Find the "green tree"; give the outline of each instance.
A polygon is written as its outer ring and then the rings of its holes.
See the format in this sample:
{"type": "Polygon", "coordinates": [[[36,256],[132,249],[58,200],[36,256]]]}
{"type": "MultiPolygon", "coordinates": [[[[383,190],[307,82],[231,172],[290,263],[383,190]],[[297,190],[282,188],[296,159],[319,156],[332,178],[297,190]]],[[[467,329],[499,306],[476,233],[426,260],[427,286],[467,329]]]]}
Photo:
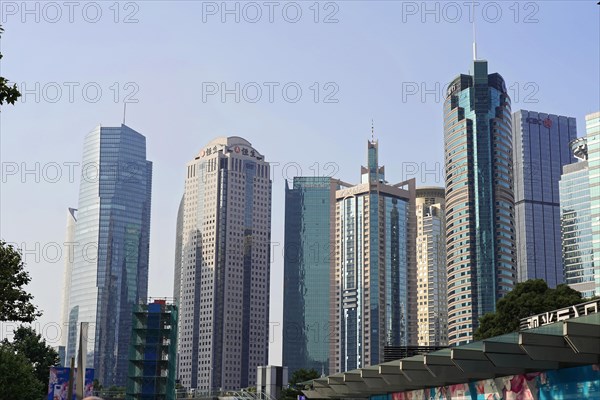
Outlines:
{"type": "MultiPolygon", "coordinates": [[[[0,105],[2,105],[6,102],[8,104],[14,104],[21,95],[15,83],[11,86],[10,86],[7,79],[1,76],[0,77],[0,105]]],[[[4,30],[0,25],[0,37],[4,30]]],[[[2,59],[2,55],[0,52],[0,60],[2,59]]]]}
{"type": "Polygon", "coordinates": [[[281,400],[297,400],[297,396],[301,395],[302,393],[298,386],[299,383],[319,378],[319,373],[314,369],[309,369],[311,370],[301,368],[293,372],[288,384],[288,388],[285,388],[282,392],[281,400]]]}
{"type": "Polygon", "coordinates": [[[0,389],[4,395],[9,397],[0,396],[1,398],[20,399],[43,399],[41,393],[45,393],[45,389],[43,383],[36,378],[33,368],[27,358],[21,354],[15,352],[12,346],[3,342],[0,346],[0,389]]]}
{"type": "Polygon", "coordinates": [[[474,340],[480,340],[512,332],[518,331],[521,318],[581,303],[587,300],[582,299],[581,293],[564,284],[558,285],[555,289],[549,288],[544,280],[536,279],[518,283],[515,288],[504,297],[497,302],[496,312],[485,314],[479,321],[479,326],[474,335],[474,340]]]}
{"type": "Polygon", "coordinates": [[[38,317],[41,316],[41,312],[31,302],[33,296],[22,288],[32,280],[29,274],[26,270],[19,251],[11,245],[7,244],[4,240],[0,240],[0,321],[9,321],[32,322],[38,317]]]}
{"type": "MultiPolygon", "coordinates": [[[[60,359],[57,351],[47,345],[45,340],[30,327],[20,326],[14,333],[13,341],[9,343],[7,339],[4,339],[4,345],[10,345],[16,353],[25,356],[33,368],[34,373],[37,379],[47,387],[48,383],[50,367],[59,365],[60,359]]],[[[42,395],[46,393],[45,390],[42,395]]]]}

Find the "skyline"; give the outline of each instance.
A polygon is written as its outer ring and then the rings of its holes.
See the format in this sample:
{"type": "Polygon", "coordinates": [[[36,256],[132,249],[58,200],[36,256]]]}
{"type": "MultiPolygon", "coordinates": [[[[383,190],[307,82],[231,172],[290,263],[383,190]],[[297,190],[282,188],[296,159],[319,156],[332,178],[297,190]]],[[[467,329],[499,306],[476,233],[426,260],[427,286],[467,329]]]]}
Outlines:
{"type": "MultiPolygon", "coordinates": [[[[450,26],[456,35],[437,35],[441,43],[427,43],[426,49],[412,48],[416,61],[406,67],[388,50],[374,41],[378,37],[386,37],[391,50],[394,41],[382,34],[393,18],[384,14],[385,6],[378,3],[365,9],[364,18],[381,18],[381,25],[359,32],[367,37],[355,44],[358,64],[353,64],[333,48],[323,75],[311,67],[306,75],[295,67],[289,75],[278,73],[287,53],[277,56],[270,73],[259,75],[258,57],[253,57],[249,74],[225,68],[223,75],[208,75],[195,81],[301,81],[308,96],[311,83],[336,81],[340,88],[338,104],[274,102],[255,105],[248,103],[187,101],[189,94],[175,95],[167,85],[160,85],[165,93],[154,92],[146,72],[140,73],[138,104],[128,104],[127,124],[148,137],[148,156],[155,164],[155,193],[153,203],[149,294],[153,296],[170,296],[173,277],[174,237],[177,208],[183,192],[182,160],[187,160],[199,151],[203,143],[222,134],[240,134],[268,155],[270,161],[280,162],[273,175],[273,242],[279,243],[272,265],[272,287],[279,288],[283,274],[283,208],[284,186],[281,164],[295,162],[301,166],[304,175],[313,176],[314,163],[318,161],[321,172],[328,161],[337,164],[335,177],[348,181],[356,181],[355,166],[363,153],[364,140],[370,136],[370,119],[375,118],[375,136],[382,141],[381,159],[402,161],[386,162],[387,174],[403,181],[408,172],[423,162],[428,170],[440,169],[424,178],[417,174],[417,186],[443,183],[442,103],[429,96],[423,104],[414,94],[402,102],[402,83],[427,83],[429,88],[467,70],[470,62],[470,24],[416,24],[416,28],[433,26],[431,37],[450,26]],[[294,143],[280,135],[281,131],[304,138],[304,143],[294,143]],[[215,115],[202,111],[198,117],[197,104],[207,105],[215,115]],[[452,50],[460,50],[449,57],[443,47],[452,41],[452,50]],[[391,63],[384,68],[374,53],[391,63]],[[434,46],[433,56],[423,54],[429,45],[434,46]],[[377,83],[386,81],[394,87],[377,87],[377,83]],[[179,101],[164,105],[171,94],[179,101]],[[164,149],[173,143],[181,143],[170,148],[172,159],[164,149]],[[164,133],[180,131],[175,140],[164,133]],[[342,139],[346,148],[333,151],[342,139]],[[448,65],[435,63],[436,58],[449,61],[448,65]],[[434,144],[427,149],[419,148],[423,143],[434,144]],[[350,65],[349,71],[343,71],[342,65],[350,65]],[[400,79],[392,79],[399,70],[400,79]],[[160,104],[154,109],[149,103],[160,104]]],[[[3,170],[0,215],[1,236],[9,242],[32,244],[63,243],[65,230],[64,215],[74,198],[80,180],[37,183],[28,175],[23,185],[19,175],[6,175],[10,163],[19,163],[79,162],[84,135],[101,119],[106,125],[114,125],[122,119],[122,105],[104,98],[98,103],[76,102],[34,103],[29,96],[25,101],[3,109],[1,128],[3,170]],[[39,147],[28,147],[25,153],[18,149],[22,138],[39,143],[39,147]],[[37,221],[43,221],[43,226],[34,232],[29,228],[37,221]],[[39,207],[41,197],[47,206],[39,207]]],[[[577,56],[578,39],[598,37],[593,13],[585,13],[580,2],[559,12],[554,5],[541,4],[540,23],[529,26],[509,22],[510,27],[535,30],[531,40],[546,52],[558,42],[574,43],[574,49],[557,46],[578,69],[576,76],[560,80],[566,64],[557,61],[547,73],[549,63],[538,60],[539,53],[511,45],[518,34],[502,29],[502,25],[478,23],[479,56],[486,59],[511,85],[517,82],[522,93],[526,82],[535,82],[539,88],[537,104],[513,100],[513,112],[523,108],[577,117],[579,136],[584,131],[584,115],[599,110],[597,91],[598,49],[592,43],[577,56]],[[554,32],[552,20],[575,17],[586,20],[567,32],[554,32]],[[495,46],[491,36],[501,31],[510,47],[495,46]]],[[[4,74],[20,82],[93,81],[97,78],[65,69],[65,76],[50,65],[41,72],[22,61],[29,52],[51,59],[41,45],[49,47],[46,40],[58,40],[68,32],[63,25],[21,24],[9,19],[3,25],[6,31],[3,36],[4,74]],[[41,39],[39,45],[29,41],[34,38],[41,39]]],[[[30,287],[44,313],[41,321],[60,321],[59,297],[54,289],[62,287],[63,258],[55,262],[37,262],[26,254],[27,265],[34,279],[30,287]]],[[[303,26],[304,31],[329,31],[356,20],[362,3],[340,5],[340,24],[303,26]]],[[[250,39],[269,33],[269,25],[216,24],[210,19],[205,26],[238,32],[249,29],[250,39]]],[[[311,37],[298,43],[301,55],[312,55],[311,48],[315,45],[322,56],[341,34],[337,32],[323,44],[311,37]]],[[[116,25],[115,33],[88,24],[74,45],[88,39],[94,30],[113,39],[133,26],[116,25]]],[[[112,82],[119,81],[122,90],[134,73],[126,69],[112,76],[102,74],[106,97],[112,82]]],[[[272,292],[273,298],[271,320],[282,324],[278,295],[272,292]]],[[[175,74],[176,87],[196,75],[182,65],[184,79],[175,74]]],[[[220,53],[216,42],[210,49],[227,62],[232,56],[220,53]]],[[[277,27],[293,34],[301,29],[281,23],[277,27]]],[[[83,54],[75,57],[79,69],[89,50],[83,47],[83,54]]],[[[115,42],[117,56],[130,47],[115,42]]],[[[240,62],[252,49],[238,49],[240,62]]],[[[128,67],[144,72],[146,66],[133,63],[128,67]]],[[[72,47],[59,45],[58,58],[72,47]]],[[[291,163],[286,177],[291,179],[296,173],[291,163]]],[[[152,10],[153,5],[140,4],[141,11],[152,10]]],[[[173,68],[173,61],[165,57],[166,66],[173,68]]],[[[147,58],[150,47],[140,52],[147,58]]],[[[169,8],[167,18],[176,12],[169,8]]]]}

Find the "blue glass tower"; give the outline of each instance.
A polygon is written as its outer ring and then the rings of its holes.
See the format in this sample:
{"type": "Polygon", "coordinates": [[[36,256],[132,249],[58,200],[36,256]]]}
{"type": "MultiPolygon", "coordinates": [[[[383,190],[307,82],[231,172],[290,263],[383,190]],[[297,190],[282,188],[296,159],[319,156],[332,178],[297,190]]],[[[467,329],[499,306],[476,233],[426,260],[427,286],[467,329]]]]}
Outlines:
{"type": "Polygon", "coordinates": [[[473,64],[473,75],[460,75],[450,84],[444,106],[445,163],[446,169],[446,223],[448,302],[448,338],[450,346],[471,341],[480,316],[495,310],[497,300],[513,289],[516,279],[515,232],[514,227],[513,156],[510,101],[503,78],[497,73],[488,74],[487,60],[475,60],[473,64]]]}
{"type": "Polygon", "coordinates": [[[286,185],[285,220],[284,295],[283,320],[283,365],[288,367],[289,374],[300,368],[314,369],[320,373],[329,374],[329,338],[330,328],[329,321],[330,287],[333,257],[329,257],[333,248],[332,244],[335,207],[335,192],[339,187],[338,181],[328,177],[294,177],[292,188],[286,185]]]}
{"type": "Polygon", "coordinates": [[[115,385],[124,386],[126,381],[133,306],[147,299],[149,244],[152,171],[152,163],[146,159],[146,138],[125,125],[118,127],[98,127],[85,136],[79,198],[78,219],[76,223],[74,241],[74,255],[69,300],[69,325],[67,351],[67,360],[75,356],[80,322],[89,322],[89,337],[87,341],[87,365],[95,368],[95,377],[105,386],[115,385]]]}
{"type": "Polygon", "coordinates": [[[513,154],[515,201],[515,213],[518,280],[523,281],[530,279],[544,279],[551,288],[564,282],[561,249],[559,183],[563,166],[575,162],[575,158],[569,150],[569,143],[577,137],[575,118],[524,110],[520,110],[513,114],[513,122],[512,129],[514,150],[513,154]]]}

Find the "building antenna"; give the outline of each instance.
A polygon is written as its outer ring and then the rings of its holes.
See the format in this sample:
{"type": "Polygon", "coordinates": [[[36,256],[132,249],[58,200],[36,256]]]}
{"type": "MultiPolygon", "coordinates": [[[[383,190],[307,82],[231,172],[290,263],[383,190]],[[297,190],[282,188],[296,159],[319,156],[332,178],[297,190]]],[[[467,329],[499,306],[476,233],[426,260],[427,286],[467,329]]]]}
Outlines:
{"type": "Polygon", "coordinates": [[[473,14],[472,32],[473,40],[473,60],[476,61],[477,59],[477,54],[476,35],[476,26],[475,22],[476,18],[475,8],[475,4],[474,0],[472,1],[473,7],[472,6],[473,14]]]}
{"type": "Polygon", "coordinates": [[[126,108],[127,102],[124,102],[123,120],[123,125],[125,125],[126,117],[126,108]]]}
{"type": "Polygon", "coordinates": [[[374,122],[372,118],[372,122],[371,137],[371,141],[374,141],[374,122]]]}

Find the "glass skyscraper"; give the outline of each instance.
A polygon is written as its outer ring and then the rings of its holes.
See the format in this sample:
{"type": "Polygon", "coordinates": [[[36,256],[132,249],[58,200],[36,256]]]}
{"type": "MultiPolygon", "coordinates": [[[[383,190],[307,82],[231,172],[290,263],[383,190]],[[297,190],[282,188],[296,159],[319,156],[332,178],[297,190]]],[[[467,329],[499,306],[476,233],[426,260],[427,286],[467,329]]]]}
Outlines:
{"type": "Polygon", "coordinates": [[[588,158],[590,197],[590,211],[592,234],[592,241],[594,257],[594,296],[600,296],[600,110],[598,112],[586,115],[585,119],[586,123],[586,128],[588,152],[588,158]]]}
{"type": "Polygon", "coordinates": [[[181,265],[174,267],[179,274],[179,292],[178,376],[183,386],[206,394],[256,385],[257,367],[266,364],[268,359],[271,222],[271,191],[270,166],[263,156],[246,140],[239,136],[216,138],[205,146],[187,165],[182,215],[181,248],[181,265]]]}
{"type": "Polygon", "coordinates": [[[378,141],[369,141],[367,149],[368,167],[361,167],[362,183],[351,187],[346,186],[336,192],[335,217],[335,264],[334,285],[331,289],[332,306],[330,321],[333,328],[331,339],[330,373],[342,372],[382,362],[385,346],[405,346],[413,343],[415,333],[416,299],[412,295],[416,282],[415,241],[415,179],[393,185],[388,184],[384,177],[384,168],[378,165],[378,141]]]}
{"type": "Polygon", "coordinates": [[[580,161],[564,167],[560,182],[560,199],[562,243],[562,254],[565,282],[574,289],[580,291],[584,297],[591,297],[600,295],[600,112],[586,116],[586,137],[582,137],[572,141],[570,146],[573,153],[580,161]]]}
{"type": "Polygon", "coordinates": [[[334,258],[330,256],[334,247],[333,236],[335,209],[335,192],[340,187],[338,181],[328,177],[294,177],[292,188],[286,185],[285,198],[284,286],[283,329],[283,365],[288,367],[289,375],[301,368],[314,369],[320,373],[329,374],[329,366],[330,324],[329,326],[331,276],[333,272],[334,258]]]}
{"type": "Polygon", "coordinates": [[[576,161],[569,148],[569,143],[577,137],[575,118],[521,110],[513,114],[512,134],[514,147],[513,162],[515,197],[515,211],[518,281],[524,281],[530,279],[544,279],[551,288],[564,282],[561,252],[559,182],[563,166],[576,161]]]}
{"type": "Polygon", "coordinates": [[[448,316],[447,297],[445,219],[445,189],[440,187],[425,187],[416,189],[416,208],[417,224],[416,247],[417,273],[417,346],[447,346],[447,320],[448,316]]]}
{"type": "Polygon", "coordinates": [[[103,386],[115,385],[124,386],[126,381],[133,306],[147,299],[152,163],[146,159],[146,138],[126,125],[119,127],[98,127],[85,136],[78,211],[74,237],[74,261],[72,267],[69,298],[69,325],[67,351],[67,362],[76,352],[79,326],[80,322],[89,322],[89,330],[87,364],[95,369],[95,376],[103,386]]]}
{"type": "Polygon", "coordinates": [[[474,332],[478,325],[478,319],[486,313],[495,311],[496,302],[513,288],[516,280],[516,270],[512,146],[510,101],[503,78],[497,73],[488,74],[488,61],[474,60],[473,65],[473,75],[459,75],[449,86],[444,106],[445,160],[446,174],[446,208],[448,303],[448,337],[450,346],[472,341],[474,332]]]}
{"type": "MultiPolygon", "coordinates": [[[[66,356],[66,350],[68,334],[67,334],[69,323],[69,299],[71,291],[71,283],[74,255],[69,253],[65,260],[63,279],[62,303],[61,318],[61,328],[60,347],[62,347],[63,356],[66,356]]],[[[76,209],[68,208],[66,226],[66,230],[65,243],[71,247],[74,242],[76,222],[76,209]]],[[[66,359],[63,359],[61,364],[65,366],[66,359]]]]}

